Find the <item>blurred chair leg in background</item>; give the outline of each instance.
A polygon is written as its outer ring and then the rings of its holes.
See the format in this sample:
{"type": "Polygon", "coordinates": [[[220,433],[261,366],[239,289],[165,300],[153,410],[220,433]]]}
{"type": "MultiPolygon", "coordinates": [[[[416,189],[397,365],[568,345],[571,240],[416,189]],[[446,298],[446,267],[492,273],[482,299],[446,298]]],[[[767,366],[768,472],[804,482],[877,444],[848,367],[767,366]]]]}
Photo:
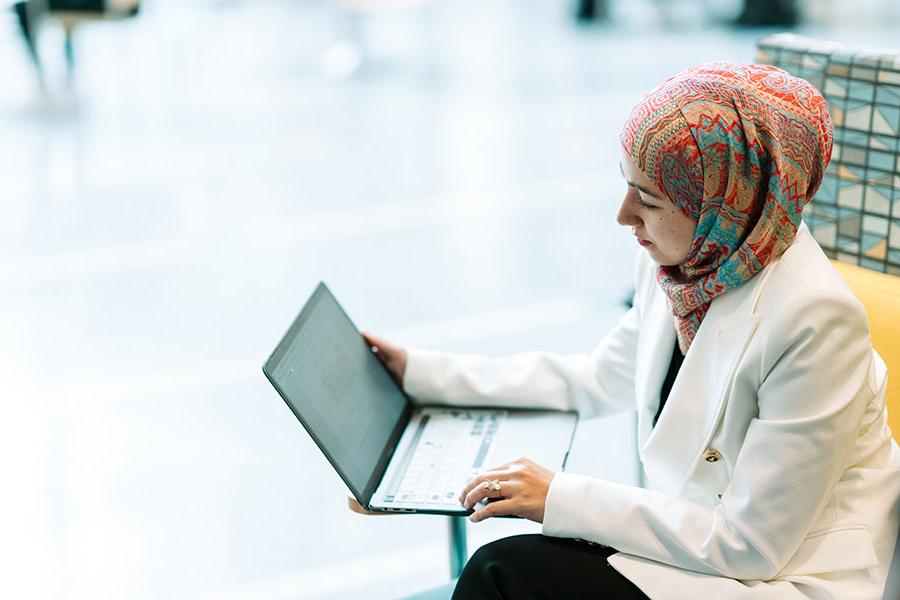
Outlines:
{"type": "Polygon", "coordinates": [[[796,0],[745,0],[743,11],[734,23],[739,26],[777,26],[792,27],[797,25],[799,21],[799,14],[796,0]]]}
{"type": "Polygon", "coordinates": [[[76,27],[85,21],[108,20],[117,20],[134,16],[138,14],[140,6],[140,0],[49,0],[51,14],[59,20],[62,25],[65,34],[64,45],[67,73],[67,80],[70,86],[74,78],[75,60],[73,38],[73,34],[76,27]]]}
{"type": "Polygon", "coordinates": [[[33,0],[24,0],[15,3],[12,8],[15,11],[21,34],[25,42],[28,53],[35,67],[39,85],[43,92],[45,89],[45,82],[42,65],[40,59],[37,49],[36,35],[37,31],[36,25],[38,21],[47,10],[47,3],[33,0]]]}
{"type": "Polygon", "coordinates": [[[39,23],[47,14],[56,17],[62,25],[64,32],[64,48],[68,83],[72,84],[75,64],[73,40],[73,31],[77,25],[87,20],[112,20],[135,16],[139,12],[140,0],[23,0],[15,3],[13,7],[30,56],[35,66],[42,92],[46,90],[46,85],[43,68],[37,48],[37,36],[39,23]]]}
{"type": "Polygon", "coordinates": [[[607,19],[609,15],[609,9],[607,0],[578,0],[577,3],[575,17],[577,22],[588,23],[607,19]]]}

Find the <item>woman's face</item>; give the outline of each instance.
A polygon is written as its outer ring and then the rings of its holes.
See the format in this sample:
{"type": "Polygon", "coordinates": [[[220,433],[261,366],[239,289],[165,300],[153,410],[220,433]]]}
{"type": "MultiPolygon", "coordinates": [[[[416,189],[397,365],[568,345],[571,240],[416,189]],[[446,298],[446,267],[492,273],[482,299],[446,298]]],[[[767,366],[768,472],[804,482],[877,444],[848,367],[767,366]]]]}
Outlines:
{"type": "Polygon", "coordinates": [[[623,150],[620,166],[628,186],[617,216],[618,224],[631,227],[638,243],[644,247],[654,261],[663,266],[674,266],[682,263],[688,256],[693,241],[697,222],[680,212],[670,200],[637,167],[628,153],[623,150]]]}

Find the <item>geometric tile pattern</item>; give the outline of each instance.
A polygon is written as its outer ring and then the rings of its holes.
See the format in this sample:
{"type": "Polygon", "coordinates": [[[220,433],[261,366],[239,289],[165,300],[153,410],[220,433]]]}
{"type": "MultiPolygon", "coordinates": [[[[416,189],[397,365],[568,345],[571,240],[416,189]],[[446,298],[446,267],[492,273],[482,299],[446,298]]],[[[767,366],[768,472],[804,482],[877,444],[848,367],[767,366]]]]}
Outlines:
{"type": "Polygon", "coordinates": [[[900,51],[865,48],[815,40],[791,34],[775,34],[757,41],[757,62],[771,64],[812,83],[825,97],[834,125],[834,143],[832,159],[819,190],[804,212],[804,220],[825,252],[831,257],[882,272],[900,275],[900,51]]]}

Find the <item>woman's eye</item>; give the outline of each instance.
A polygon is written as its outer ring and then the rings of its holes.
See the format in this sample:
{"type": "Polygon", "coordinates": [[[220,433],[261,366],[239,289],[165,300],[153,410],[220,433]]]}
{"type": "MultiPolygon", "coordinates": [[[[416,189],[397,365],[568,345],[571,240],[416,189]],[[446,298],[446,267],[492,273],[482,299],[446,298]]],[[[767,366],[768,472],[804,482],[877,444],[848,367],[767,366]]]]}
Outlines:
{"type": "Polygon", "coordinates": [[[643,201],[644,200],[640,198],[639,197],[638,202],[640,206],[646,209],[652,210],[658,208],[655,206],[647,203],[643,201]]]}

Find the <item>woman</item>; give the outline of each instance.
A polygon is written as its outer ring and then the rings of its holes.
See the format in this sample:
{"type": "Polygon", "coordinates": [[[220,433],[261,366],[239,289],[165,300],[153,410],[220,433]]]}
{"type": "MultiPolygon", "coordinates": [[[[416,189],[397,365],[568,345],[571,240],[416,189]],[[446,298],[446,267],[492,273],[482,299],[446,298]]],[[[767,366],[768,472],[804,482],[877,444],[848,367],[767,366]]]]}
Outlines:
{"type": "Polygon", "coordinates": [[[465,566],[455,598],[510,597],[687,598],[880,598],[897,534],[900,453],[886,424],[884,364],[871,347],[865,313],[800,220],[803,207],[818,189],[832,152],[832,127],[823,97],[809,84],[771,66],[712,63],[681,72],[645,96],[632,112],[621,134],[622,168],[628,187],[616,219],[632,230],[643,249],[637,265],[634,305],[590,354],[566,356],[533,353],[497,359],[401,349],[366,333],[367,340],[411,396],[421,402],[575,409],[585,417],[638,407],[638,450],[647,478],[647,488],[627,486],[569,473],[555,473],[526,459],[492,468],[469,484],[460,497],[475,521],[510,513],[543,523],[543,535],[509,537],[481,548],[465,566]]]}

